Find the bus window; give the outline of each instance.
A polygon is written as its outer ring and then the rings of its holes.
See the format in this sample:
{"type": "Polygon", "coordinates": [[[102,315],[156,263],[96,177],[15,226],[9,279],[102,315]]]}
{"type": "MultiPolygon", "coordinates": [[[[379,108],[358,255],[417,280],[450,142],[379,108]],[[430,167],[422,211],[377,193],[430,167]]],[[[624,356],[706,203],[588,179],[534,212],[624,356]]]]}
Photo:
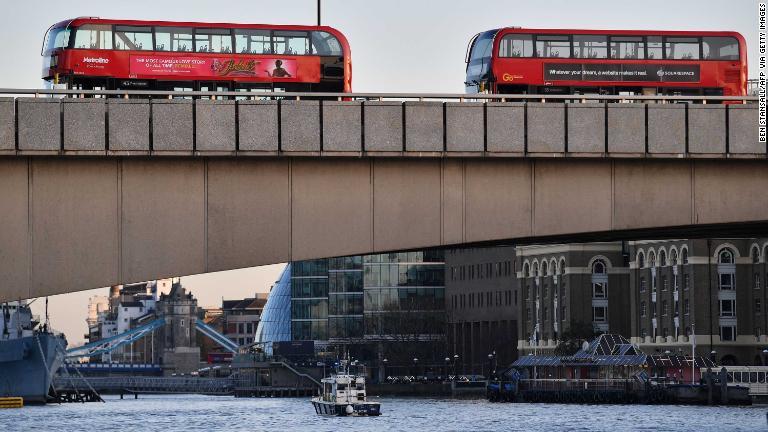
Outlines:
{"type": "Polygon", "coordinates": [[[275,53],[277,54],[294,55],[306,55],[310,53],[308,32],[299,31],[275,31],[273,40],[275,53]]]}
{"type": "Polygon", "coordinates": [[[313,54],[323,56],[343,56],[343,50],[338,39],[329,33],[320,31],[313,31],[311,34],[313,54]]]}
{"type": "Polygon", "coordinates": [[[663,49],[662,40],[661,36],[647,36],[647,59],[655,59],[659,60],[663,59],[663,49]]]}
{"type": "Polygon", "coordinates": [[[53,28],[49,30],[45,37],[44,46],[44,53],[47,53],[55,49],[60,48],[64,48],[69,45],[70,33],[70,29],[68,28],[58,27],[60,28],[53,28]]]}
{"type": "Polygon", "coordinates": [[[74,48],[89,49],[112,49],[112,25],[100,25],[86,24],[75,29],[74,48]]]}
{"type": "Polygon", "coordinates": [[[722,60],[739,60],[739,47],[738,42],[735,38],[729,37],[703,37],[703,59],[722,60]]]}
{"type": "Polygon", "coordinates": [[[642,37],[625,37],[613,36],[610,38],[611,50],[611,58],[616,59],[645,59],[645,49],[643,39],[642,37]]]}
{"type": "Polygon", "coordinates": [[[222,53],[232,53],[232,42],[231,31],[228,29],[197,29],[195,32],[195,52],[222,53]]]}
{"type": "Polygon", "coordinates": [[[480,34],[475,40],[470,52],[467,70],[467,82],[477,81],[485,78],[490,68],[492,46],[496,32],[495,30],[480,34]]]}
{"type": "Polygon", "coordinates": [[[153,44],[152,31],[151,27],[125,26],[115,26],[115,49],[120,50],[153,50],[153,44]]]}
{"type": "Polygon", "coordinates": [[[508,34],[501,39],[499,46],[499,57],[533,57],[533,40],[532,35],[516,34],[508,34]]]}
{"type": "Polygon", "coordinates": [[[270,33],[270,30],[257,30],[235,29],[235,52],[243,54],[271,54],[272,52],[270,33]]]}
{"type": "Polygon", "coordinates": [[[188,52],[192,52],[193,41],[191,28],[171,27],[156,27],[155,36],[156,51],[165,51],[188,52]]]}
{"type": "Polygon", "coordinates": [[[553,58],[566,58],[570,57],[570,41],[568,36],[548,35],[536,35],[536,57],[553,58]]]}
{"type": "Polygon", "coordinates": [[[697,60],[699,59],[699,43],[698,38],[690,38],[668,37],[665,42],[665,47],[666,59],[697,60]]]}
{"type": "Polygon", "coordinates": [[[599,59],[607,58],[607,37],[599,35],[573,35],[573,56],[576,58],[599,59]]]}

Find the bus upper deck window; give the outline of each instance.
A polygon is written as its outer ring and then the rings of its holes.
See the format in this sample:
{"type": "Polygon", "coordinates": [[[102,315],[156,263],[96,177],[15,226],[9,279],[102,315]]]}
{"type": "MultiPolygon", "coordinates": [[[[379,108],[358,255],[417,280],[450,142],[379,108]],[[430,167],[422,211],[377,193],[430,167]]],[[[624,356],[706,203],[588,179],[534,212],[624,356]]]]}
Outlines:
{"type": "Polygon", "coordinates": [[[195,32],[195,51],[198,52],[221,53],[232,53],[232,42],[231,31],[228,29],[197,29],[195,32]]]}
{"type": "Polygon", "coordinates": [[[699,60],[699,43],[698,38],[667,37],[665,43],[665,47],[666,59],[695,60],[699,60]]]}
{"type": "Polygon", "coordinates": [[[625,37],[613,36],[610,38],[611,58],[616,59],[645,59],[645,49],[643,39],[642,37],[625,37]]]}
{"type": "Polygon", "coordinates": [[[307,32],[299,31],[275,31],[273,37],[273,46],[276,54],[295,55],[305,55],[310,54],[310,50],[309,37],[307,32]]]}
{"type": "Polygon", "coordinates": [[[738,41],[732,37],[703,37],[703,59],[720,60],[739,60],[739,48],[738,41]]]}
{"type": "Polygon", "coordinates": [[[661,36],[647,36],[647,58],[659,60],[663,59],[663,49],[662,40],[661,36]]]}
{"type": "Polygon", "coordinates": [[[57,28],[53,28],[48,31],[45,37],[44,46],[44,52],[49,52],[55,49],[60,48],[65,48],[69,45],[70,33],[70,28],[59,27],[57,28]]]}
{"type": "Polygon", "coordinates": [[[155,39],[156,51],[192,52],[193,47],[193,43],[192,28],[178,27],[156,27],[155,34],[155,39]]]}
{"type": "Polygon", "coordinates": [[[536,57],[553,58],[570,58],[570,39],[568,36],[550,35],[536,35],[536,57]]]}
{"type": "Polygon", "coordinates": [[[343,50],[340,43],[337,38],[329,33],[320,31],[313,31],[311,35],[313,50],[313,54],[323,56],[343,56],[343,50]]]}
{"type": "Polygon", "coordinates": [[[87,49],[112,49],[112,25],[99,25],[85,24],[75,29],[74,48],[87,49]]]}
{"type": "Polygon", "coordinates": [[[115,49],[120,50],[146,50],[150,51],[154,49],[153,45],[152,28],[150,27],[128,26],[115,26],[115,49]]]}
{"type": "Polygon", "coordinates": [[[573,35],[573,55],[575,58],[598,59],[602,59],[607,58],[607,36],[597,35],[573,35]]]}
{"type": "Polygon", "coordinates": [[[533,57],[533,40],[532,35],[518,34],[508,34],[501,39],[499,46],[499,57],[533,57]]]}
{"type": "Polygon", "coordinates": [[[271,43],[270,30],[235,29],[235,52],[242,54],[269,54],[273,53],[271,43]]]}

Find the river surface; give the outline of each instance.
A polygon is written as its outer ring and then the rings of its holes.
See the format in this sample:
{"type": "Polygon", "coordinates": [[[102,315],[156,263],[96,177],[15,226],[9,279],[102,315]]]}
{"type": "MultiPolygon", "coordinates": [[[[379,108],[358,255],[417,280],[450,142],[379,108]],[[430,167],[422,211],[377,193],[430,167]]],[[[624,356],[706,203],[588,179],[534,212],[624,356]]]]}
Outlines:
{"type": "Polygon", "coordinates": [[[79,431],[121,432],[142,431],[313,431],[489,431],[677,431],[766,431],[767,406],[737,407],[704,407],[676,406],[497,404],[481,400],[461,400],[377,398],[382,404],[383,416],[371,418],[342,418],[317,416],[307,398],[262,398],[258,399],[189,395],[147,395],[121,400],[115,396],[106,396],[106,403],[69,404],[25,407],[21,409],[0,410],[0,431],[56,431],[60,432],[79,431]]]}

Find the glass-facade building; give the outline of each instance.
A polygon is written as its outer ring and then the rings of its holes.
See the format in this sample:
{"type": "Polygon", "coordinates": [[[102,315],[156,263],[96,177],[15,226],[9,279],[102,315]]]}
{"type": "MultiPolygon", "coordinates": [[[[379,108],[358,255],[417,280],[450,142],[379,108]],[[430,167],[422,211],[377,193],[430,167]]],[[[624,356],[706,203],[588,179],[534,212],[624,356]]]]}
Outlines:
{"type": "MultiPolygon", "coordinates": [[[[421,251],[341,257],[292,263],[291,286],[291,340],[312,340],[320,347],[329,345],[346,350],[360,358],[374,359],[387,357],[387,346],[397,342],[415,343],[444,341],[445,325],[444,255],[442,251],[421,251]]],[[[410,348],[403,348],[404,357],[413,358],[410,348]]],[[[441,360],[444,353],[439,352],[441,360]]]]}
{"type": "Polygon", "coordinates": [[[272,354],[272,342],[291,341],[291,283],[292,265],[288,264],[283,271],[275,285],[271,289],[256,330],[255,341],[264,343],[267,354],[272,354]]]}

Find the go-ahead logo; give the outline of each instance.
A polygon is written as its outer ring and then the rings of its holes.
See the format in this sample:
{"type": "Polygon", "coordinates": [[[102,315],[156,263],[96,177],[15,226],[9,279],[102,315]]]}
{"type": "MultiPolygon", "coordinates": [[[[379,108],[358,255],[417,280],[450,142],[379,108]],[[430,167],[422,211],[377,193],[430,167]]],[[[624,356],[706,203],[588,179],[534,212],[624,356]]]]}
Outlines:
{"type": "Polygon", "coordinates": [[[93,64],[107,64],[111,61],[109,59],[101,57],[85,57],[83,60],[84,63],[93,64]]]}

